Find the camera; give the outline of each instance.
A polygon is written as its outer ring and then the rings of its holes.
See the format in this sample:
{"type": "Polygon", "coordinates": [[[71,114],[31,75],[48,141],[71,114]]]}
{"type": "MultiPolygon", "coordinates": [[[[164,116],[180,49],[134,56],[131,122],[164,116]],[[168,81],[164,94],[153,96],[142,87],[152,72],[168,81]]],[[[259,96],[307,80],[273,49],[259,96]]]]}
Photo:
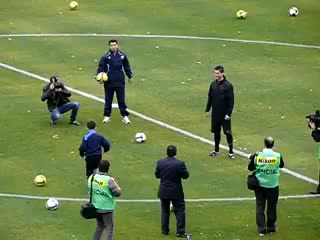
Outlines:
{"type": "Polygon", "coordinates": [[[320,128],[320,110],[316,110],[315,114],[311,114],[305,117],[308,119],[309,119],[308,127],[311,128],[310,124],[312,121],[315,125],[315,127],[318,131],[320,128]]]}

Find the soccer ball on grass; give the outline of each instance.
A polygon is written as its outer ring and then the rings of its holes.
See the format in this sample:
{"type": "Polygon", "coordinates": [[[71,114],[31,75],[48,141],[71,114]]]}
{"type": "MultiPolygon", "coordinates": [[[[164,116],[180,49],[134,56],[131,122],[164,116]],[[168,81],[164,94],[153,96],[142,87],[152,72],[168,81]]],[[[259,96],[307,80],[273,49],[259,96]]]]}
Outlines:
{"type": "Polygon", "coordinates": [[[59,205],[59,203],[57,199],[53,198],[49,198],[46,203],[46,207],[47,209],[52,211],[58,209],[59,205]]]}
{"type": "Polygon", "coordinates": [[[78,8],[79,6],[78,2],[74,1],[71,1],[69,5],[70,9],[70,10],[74,10],[78,8]]]}
{"type": "Polygon", "coordinates": [[[45,176],[41,175],[37,175],[34,180],[34,182],[37,187],[41,187],[45,186],[45,185],[47,181],[45,176]]]}
{"type": "Polygon", "coordinates": [[[295,17],[298,16],[299,12],[299,10],[295,7],[291,7],[289,10],[289,16],[295,17]]]}
{"type": "Polygon", "coordinates": [[[238,10],[236,14],[237,18],[240,19],[245,19],[246,18],[248,13],[244,10],[238,10]]]}
{"type": "Polygon", "coordinates": [[[143,133],[136,133],[135,137],[135,141],[138,143],[144,143],[146,140],[146,135],[143,133]]]}

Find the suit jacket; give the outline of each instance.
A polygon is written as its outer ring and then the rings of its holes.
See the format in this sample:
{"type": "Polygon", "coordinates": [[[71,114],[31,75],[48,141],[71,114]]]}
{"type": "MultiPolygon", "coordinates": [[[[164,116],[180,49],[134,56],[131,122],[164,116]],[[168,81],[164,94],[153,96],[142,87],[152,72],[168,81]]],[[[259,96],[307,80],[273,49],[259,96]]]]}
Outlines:
{"type": "Polygon", "coordinates": [[[161,199],[184,199],[184,194],[181,179],[186,179],[189,177],[189,173],[184,162],[175,158],[167,158],[158,161],[155,173],[156,178],[160,178],[160,185],[158,193],[158,197],[161,199]]]}

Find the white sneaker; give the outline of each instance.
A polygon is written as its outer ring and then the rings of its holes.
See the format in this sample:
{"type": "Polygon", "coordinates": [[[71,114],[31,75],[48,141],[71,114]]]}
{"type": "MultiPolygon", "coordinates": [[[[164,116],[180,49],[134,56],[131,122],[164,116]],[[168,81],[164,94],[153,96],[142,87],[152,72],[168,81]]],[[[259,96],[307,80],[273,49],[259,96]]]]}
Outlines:
{"type": "Polygon", "coordinates": [[[131,122],[128,117],[129,116],[125,116],[122,118],[122,122],[127,125],[129,125],[131,122]]]}
{"type": "Polygon", "coordinates": [[[105,123],[107,123],[111,121],[111,118],[107,116],[105,116],[102,122],[105,123]]]}

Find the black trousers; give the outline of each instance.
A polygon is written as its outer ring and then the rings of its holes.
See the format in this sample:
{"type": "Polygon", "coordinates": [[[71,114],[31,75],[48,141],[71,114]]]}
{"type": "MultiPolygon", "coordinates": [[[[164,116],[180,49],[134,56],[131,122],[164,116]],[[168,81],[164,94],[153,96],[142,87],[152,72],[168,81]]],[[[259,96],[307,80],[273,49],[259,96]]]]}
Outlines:
{"type": "Polygon", "coordinates": [[[91,155],[93,156],[88,156],[85,158],[86,164],[86,175],[88,179],[92,174],[93,174],[94,170],[98,168],[101,160],[102,160],[102,155],[91,155]]]}
{"type": "Polygon", "coordinates": [[[215,118],[212,116],[211,128],[211,132],[214,133],[215,151],[218,152],[219,152],[219,146],[221,139],[221,128],[223,128],[223,131],[226,136],[227,141],[229,148],[229,153],[233,153],[233,139],[231,125],[231,120],[225,120],[224,118],[218,117],[220,118],[215,118]]]}
{"type": "Polygon", "coordinates": [[[175,199],[177,200],[169,199],[161,199],[161,225],[162,233],[164,234],[168,234],[170,230],[169,227],[170,207],[170,202],[172,202],[173,208],[174,213],[176,217],[176,234],[184,234],[185,232],[185,223],[186,225],[185,216],[185,203],[184,199],[175,199]]]}
{"type": "Polygon", "coordinates": [[[127,106],[125,102],[125,86],[115,87],[109,87],[105,86],[105,99],[104,116],[106,116],[110,117],[111,116],[112,108],[112,103],[114,95],[115,92],[116,94],[117,100],[121,115],[124,116],[128,116],[129,114],[129,112],[127,110],[127,106]]]}
{"type": "Polygon", "coordinates": [[[256,222],[258,230],[258,232],[260,232],[266,229],[271,230],[276,230],[275,227],[276,229],[275,223],[277,219],[277,206],[279,194],[279,187],[273,188],[266,188],[260,187],[255,191],[256,201],[256,222]],[[267,204],[267,225],[266,223],[265,212],[266,202],[267,204]]]}

